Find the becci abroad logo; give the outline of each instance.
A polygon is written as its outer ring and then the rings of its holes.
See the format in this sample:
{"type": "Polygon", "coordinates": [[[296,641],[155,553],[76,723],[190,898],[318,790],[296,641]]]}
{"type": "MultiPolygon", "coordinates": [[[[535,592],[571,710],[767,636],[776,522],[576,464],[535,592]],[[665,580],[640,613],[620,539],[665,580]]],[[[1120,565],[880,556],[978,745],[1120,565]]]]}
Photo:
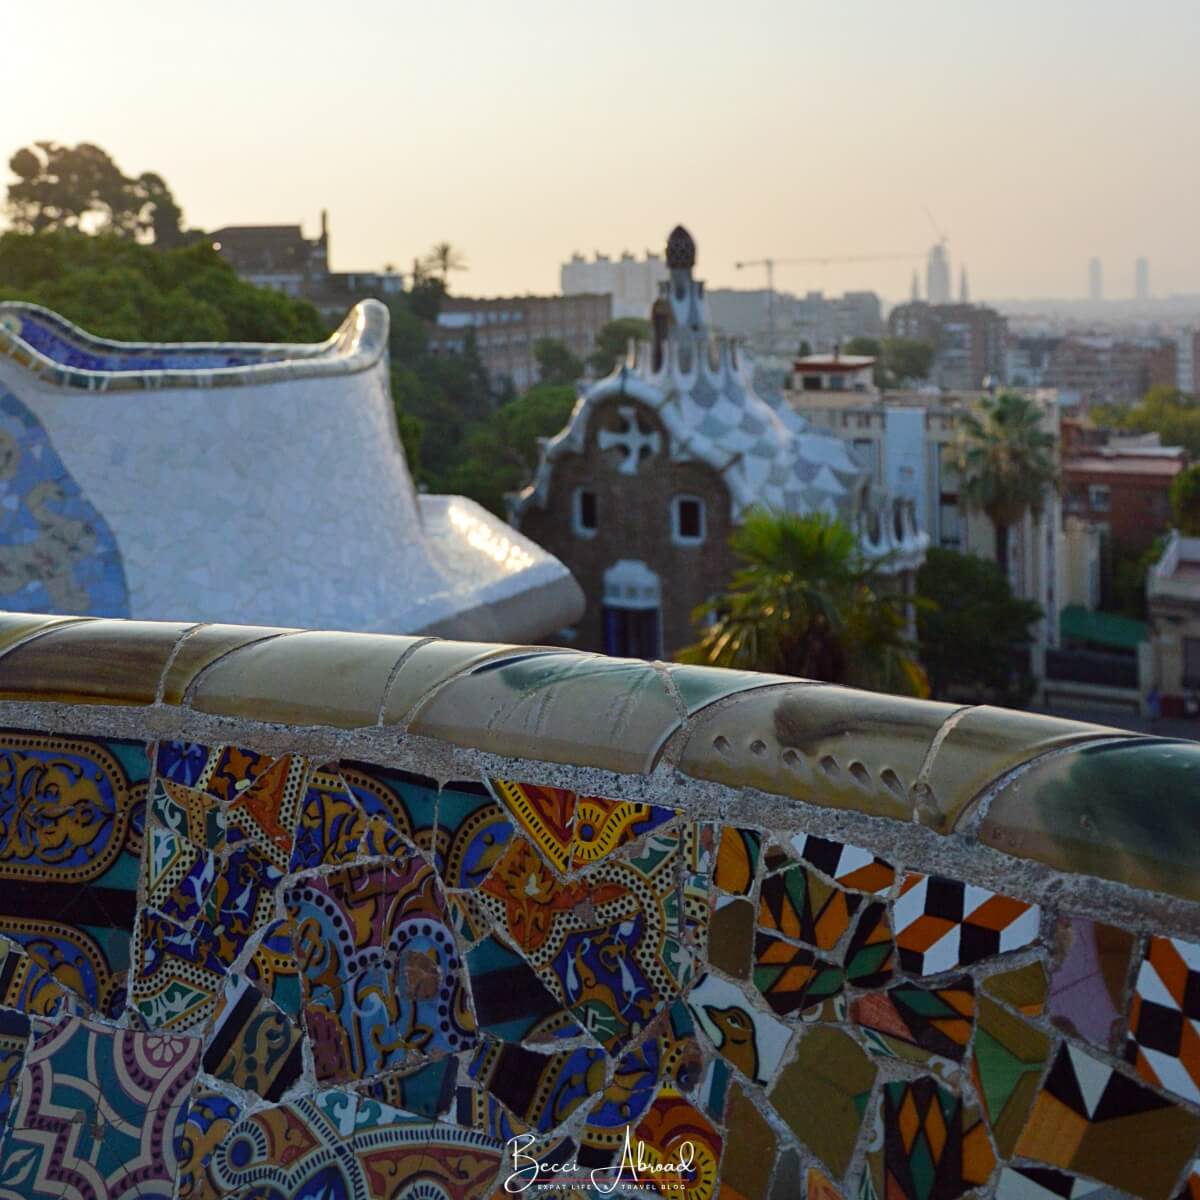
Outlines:
{"type": "Polygon", "coordinates": [[[601,1195],[613,1194],[619,1186],[635,1186],[643,1190],[682,1194],[695,1182],[695,1149],[692,1141],[682,1141],[677,1148],[678,1158],[672,1161],[651,1161],[646,1158],[644,1144],[640,1139],[634,1142],[628,1125],[625,1130],[624,1145],[619,1163],[614,1166],[585,1169],[574,1159],[563,1163],[547,1162],[529,1152],[537,1140],[533,1134],[522,1134],[509,1139],[508,1145],[512,1158],[513,1169],[504,1182],[504,1191],[510,1194],[522,1194],[532,1189],[542,1192],[588,1184],[601,1195]]]}

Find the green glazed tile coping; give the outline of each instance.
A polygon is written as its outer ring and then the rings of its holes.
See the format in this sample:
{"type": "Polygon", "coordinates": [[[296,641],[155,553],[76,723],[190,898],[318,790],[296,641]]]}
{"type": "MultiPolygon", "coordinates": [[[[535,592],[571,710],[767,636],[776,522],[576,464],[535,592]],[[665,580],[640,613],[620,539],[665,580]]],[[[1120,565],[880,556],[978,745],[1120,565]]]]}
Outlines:
{"type": "Polygon", "coordinates": [[[944,832],[954,826],[974,799],[988,786],[1014,768],[1046,752],[1075,743],[1118,735],[1121,731],[1094,724],[1066,720],[989,706],[979,706],[963,712],[946,730],[936,750],[925,780],[931,792],[930,803],[936,814],[929,822],[944,832]]]}
{"type": "Polygon", "coordinates": [[[1200,756],[1200,743],[1140,737],[1118,737],[1045,757],[1006,782],[992,799],[978,833],[981,843],[1018,857],[1031,859],[1067,872],[1095,876],[1200,901],[1200,756]]]}
{"type": "Polygon", "coordinates": [[[154,703],[159,678],[177,642],[192,625],[184,623],[123,621],[109,618],[56,624],[40,636],[19,643],[0,658],[0,698],[78,703],[145,705],[154,703]]]}
{"type": "Polygon", "coordinates": [[[651,770],[662,746],[683,720],[659,672],[649,663],[562,651],[532,651],[509,660],[496,660],[452,680],[416,709],[409,724],[409,731],[504,755],[604,767],[621,773],[644,773],[651,770]]]}
{"type": "Polygon", "coordinates": [[[404,654],[420,643],[420,638],[383,635],[310,631],[257,641],[226,655],[199,676],[188,698],[190,707],[200,712],[280,723],[356,728],[376,724],[391,673],[404,654]]]}
{"type": "Polygon", "coordinates": [[[297,631],[277,628],[216,624],[197,627],[181,642],[163,677],[161,686],[163,702],[170,704],[181,704],[188,688],[204,669],[228,653],[257,641],[297,631]]]}
{"type": "Polygon", "coordinates": [[[0,613],[0,654],[31,638],[49,630],[67,624],[75,624],[91,618],[36,614],[0,613]]]}
{"type": "Polygon", "coordinates": [[[400,723],[438,686],[489,661],[538,652],[526,648],[485,643],[451,641],[433,638],[417,645],[404,661],[389,690],[383,715],[383,725],[400,723]]]}
{"type": "Polygon", "coordinates": [[[819,804],[910,820],[913,806],[910,793],[938,729],[956,709],[951,705],[857,691],[833,685],[793,683],[745,692],[719,708],[703,711],[693,721],[678,765],[686,774],[735,787],[749,786],[819,804]]]}

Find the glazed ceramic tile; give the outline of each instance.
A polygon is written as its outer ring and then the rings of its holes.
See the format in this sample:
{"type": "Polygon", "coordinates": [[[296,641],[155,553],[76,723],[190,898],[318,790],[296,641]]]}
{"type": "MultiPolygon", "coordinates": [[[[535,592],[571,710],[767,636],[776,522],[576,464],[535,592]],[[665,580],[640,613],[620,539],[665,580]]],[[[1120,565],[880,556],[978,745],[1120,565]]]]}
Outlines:
{"type": "Polygon", "coordinates": [[[754,937],[755,908],[748,900],[717,896],[709,921],[708,958],[711,965],[736,978],[745,979],[750,978],[754,937]]]}
{"type": "MultiPolygon", "coordinates": [[[[643,1120],[637,1125],[634,1136],[643,1144],[645,1158],[651,1165],[651,1177],[687,1200],[714,1200],[718,1191],[718,1169],[721,1157],[722,1138],[713,1125],[676,1090],[666,1087],[660,1091],[643,1120]],[[676,1165],[689,1162],[691,1166],[680,1171],[676,1165]]],[[[610,1182],[601,1177],[601,1186],[608,1186],[610,1182]]]]}
{"type": "Polygon", "coordinates": [[[1144,961],[1140,967],[1131,1004],[1126,1056],[1142,1078],[1194,1103],[1200,1101],[1200,944],[1164,937],[1151,937],[1144,961]]]}
{"type": "Polygon", "coordinates": [[[972,1060],[974,1080],[998,1148],[1003,1157],[1010,1157],[1028,1115],[1042,1071],[1049,1057],[1051,1044],[1047,1036],[1024,1021],[1008,1013],[987,997],[982,997],[980,1003],[972,1060]]]}
{"type": "Polygon", "coordinates": [[[892,866],[869,851],[809,834],[798,834],[790,843],[800,856],[827,876],[846,888],[872,893],[881,893],[890,888],[895,879],[895,872],[892,866]]]}
{"type": "Polygon", "coordinates": [[[1001,1171],[995,1194],[998,1200],[1085,1200],[1119,1200],[1122,1194],[1118,1190],[1097,1182],[1044,1167],[1020,1166],[1005,1168],[1001,1171]]]}
{"type": "Polygon", "coordinates": [[[744,1090],[736,1084],[731,1089],[725,1115],[726,1127],[737,1132],[727,1142],[721,1164],[721,1195],[729,1195],[729,1200],[753,1200],[766,1194],[776,1153],[777,1140],[774,1131],[744,1090]]]}
{"type": "Polygon", "coordinates": [[[226,841],[231,847],[244,842],[254,845],[261,854],[281,875],[289,870],[295,833],[308,774],[307,762],[302,757],[285,755],[272,763],[247,786],[240,787],[226,810],[226,841]]]}
{"type": "Polygon", "coordinates": [[[293,872],[305,869],[346,863],[356,857],[366,828],[367,818],[354,795],[336,770],[327,767],[311,775],[303,799],[289,869],[293,872]]]}
{"type": "Polygon", "coordinates": [[[690,1011],[715,1048],[751,1081],[764,1084],[773,1078],[791,1038],[791,1032],[785,1024],[759,1011],[739,988],[713,975],[708,975],[693,987],[687,998],[690,1011]]]}
{"type": "Polygon", "coordinates": [[[828,884],[815,873],[797,865],[764,879],[761,886],[758,920],[760,927],[791,939],[803,941],[822,950],[832,950],[849,927],[851,919],[861,903],[861,897],[828,884]]]}
{"type": "Polygon", "coordinates": [[[840,991],[844,982],[844,973],[837,964],[819,956],[813,951],[760,932],[755,935],[753,982],[775,1013],[785,1016],[817,1006],[840,991]]]}
{"type": "Polygon", "coordinates": [[[894,974],[895,944],[888,918],[887,907],[882,901],[866,904],[861,913],[844,955],[845,972],[848,983],[862,989],[877,988],[887,984],[894,974]]]}
{"type": "Polygon", "coordinates": [[[538,1042],[583,1035],[584,1030],[549,991],[523,957],[492,936],[467,952],[466,961],[475,1000],[475,1010],[480,1029],[508,1042],[538,1042]]]}
{"type": "MultiPolygon", "coordinates": [[[[152,819],[170,832],[189,841],[192,845],[203,851],[219,852],[225,848],[226,824],[225,812],[218,801],[208,793],[160,777],[156,782],[153,796],[150,803],[152,819]]],[[[205,747],[196,748],[207,754],[205,747]]]]}
{"type": "Polygon", "coordinates": [[[697,869],[704,852],[700,830],[694,824],[649,835],[636,856],[605,861],[570,883],[562,882],[525,840],[515,839],[478,894],[501,923],[509,940],[523,951],[540,978],[595,1038],[611,1049],[620,1046],[666,1008],[692,976],[694,955],[701,951],[708,912],[704,879],[697,869]]]}
{"type": "Polygon", "coordinates": [[[456,942],[445,918],[444,903],[434,869],[415,856],[394,864],[344,868],[299,882],[286,893],[304,994],[304,1022],[315,1044],[318,1078],[339,1081],[404,1064],[410,1053],[451,1053],[471,1047],[475,1039],[475,1020],[470,1007],[456,942]]]}
{"type": "Polygon", "coordinates": [[[583,1048],[544,1054],[487,1039],[482,1041],[468,1067],[469,1076],[510,1112],[536,1129],[546,1132],[563,1123],[579,1106],[605,1088],[605,1059],[602,1051],[583,1048]]]}
{"type": "Polygon", "coordinates": [[[1026,946],[1037,938],[1040,908],[975,886],[936,876],[906,875],[893,911],[901,966],[912,972],[925,975],[935,974],[1026,946]]]}
{"type": "Polygon", "coordinates": [[[1115,1026],[1126,1008],[1126,989],[1134,938],[1129,932],[1082,917],[1058,919],[1055,932],[1055,958],[1050,974],[1048,1012],[1054,1024],[1065,1031],[1105,1049],[1115,1049],[1115,1026]]]}
{"type": "Polygon", "coordinates": [[[674,810],[666,807],[580,795],[576,798],[571,845],[571,865],[576,868],[596,863],[614,850],[631,842],[660,827],[675,816],[674,810]]]}
{"type": "Polygon", "coordinates": [[[772,1106],[800,1140],[838,1177],[844,1175],[853,1153],[878,1070],[864,1050],[847,1033],[826,1027],[816,1027],[803,1036],[793,1057],[773,1081],[769,1096],[772,1106]]]}
{"type": "Polygon", "coordinates": [[[185,1118],[189,1090],[199,1066],[200,1041],[172,1035],[139,1033],[72,1016],[53,1024],[35,1021],[16,1102],[0,1152],[0,1192],[28,1197],[62,1198],[82,1180],[91,1180],[92,1195],[107,1197],[143,1194],[171,1195],[179,1168],[179,1145],[173,1133],[185,1118]],[[99,1081],[103,1082],[104,1104],[97,1106],[95,1097],[99,1081]]]}
{"type": "Polygon", "coordinates": [[[13,1104],[30,1037],[30,1020],[23,1014],[0,1009],[0,1136],[6,1126],[13,1104]]]}
{"type": "Polygon", "coordinates": [[[982,988],[984,992],[1029,1016],[1039,1016],[1044,1011],[1049,982],[1045,966],[1040,962],[1034,962],[1006,971],[1001,971],[982,980],[982,988]]]}
{"type": "Polygon", "coordinates": [[[217,1007],[228,966],[218,955],[214,941],[203,932],[197,934],[163,916],[142,910],[135,935],[130,985],[130,1002],[149,1028],[179,1032],[202,1030],[217,1007]]]}
{"type": "Polygon", "coordinates": [[[271,922],[265,926],[260,939],[246,965],[246,976],[282,1010],[294,1018],[299,1016],[301,1008],[301,995],[290,918],[271,922]]]}
{"type": "Polygon", "coordinates": [[[249,1195],[252,1189],[269,1187],[276,1196],[374,1196],[385,1180],[421,1181],[428,1195],[462,1200],[486,1200],[501,1166],[502,1144],[480,1132],[445,1123],[428,1121],[350,1092],[330,1090],[307,1095],[287,1104],[260,1110],[236,1123],[211,1154],[208,1170],[211,1185],[220,1196],[249,1195]]]}
{"type": "Polygon", "coordinates": [[[1059,1048],[1016,1147],[1018,1155],[1089,1176],[1152,1200],[1166,1200],[1200,1139],[1200,1117],[1193,1116],[1153,1090],[1134,1081],[1076,1046],[1065,1044],[1059,1048]]]}
{"type": "Polygon", "coordinates": [[[986,1183],[997,1162],[982,1121],[977,1113],[928,1075],[910,1082],[900,1081],[885,1083],[882,1089],[882,1147],[871,1151],[868,1162],[869,1193],[877,1200],[886,1197],[907,1200],[950,1200],[986,1183]]]}
{"type": "Polygon", "coordinates": [[[927,1061],[932,1055],[958,1062],[963,1058],[974,1027],[975,1001],[973,981],[970,976],[961,976],[935,988],[923,988],[913,983],[902,983],[884,992],[859,997],[849,1004],[850,1020],[864,1030],[870,1048],[884,1054],[916,1061],[927,1061]]]}
{"type": "Polygon", "coordinates": [[[198,1085],[191,1095],[181,1140],[178,1200],[217,1200],[217,1194],[211,1183],[208,1168],[213,1152],[240,1118],[243,1111],[238,1104],[223,1093],[198,1085]]]}
{"type": "Polygon", "coordinates": [[[434,855],[435,865],[448,888],[476,889],[487,877],[499,861],[513,833],[513,823],[506,809],[481,786],[453,783],[446,786],[439,794],[434,855]]]}
{"type": "Polygon", "coordinates": [[[570,864],[572,854],[573,826],[577,798],[574,792],[562,789],[502,780],[493,780],[493,787],[524,834],[558,872],[565,872],[570,864]]]}
{"type": "Polygon", "coordinates": [[[219,861],[214,881],[208,892],[202,917],[208,938],[221,961],[231,965],[253,937],[271,921],[275,904],[275,890],[283,878],[283,872],[261,848],[244,840],[219,861]]]}
{"type": "Polygon", "coordinates": [[[406,843],[433,854],[434,847],[438,794],[437,782],[413,773],[354,762],[342,762],[340,773],[368,819],[368,834],[362,848],[365,853],[399,854],[406,843]]]}
{"type": "Polygon", "coordinates": [[[206,1073],[270,1101],[278,1101],[299,1078],[302,1070],[301,1037],[298,1029],[245,978],[231,977],[227,982],[211,1028],[208,1033],[202,1062],[206,1073]]]}
{"type": "Polygon", "coordinates": [[[212,855],[184,837],[156,826],[150,829],[146,847],[147,859],[146,879],[148,904],[170,918],[186,924],[201,912],[216,875],[216,864],[212,855]]]}
{"type": "Polygon", "coordinates": [[[1189,741],[1116,736],[1042,758],[1004,784],[991,799],[977,836],[984,845],[1070,873],[1093,876],[1200,901],[1200,875],[1194,868],[1200,857],[1200,827],[1187,816],[1194,801],[1196,764],[1200,757],[1200,747],[1189,741]]]}
{"type": "Polygon", "coordinates": [[[362,1094],[390,1106],[431,1119],[439,1119],[448,1115],[453,1107],[458,1062],[452,1058],[444,1058],[412,1069],[388,1072],[372,1076],[360,1089],[362,1094]]]}
{"type": "MultiPolygon", "coordinates": [[[[809,1168],[806,1174],[804,1194],[806,1200],[844,1200],[843,1194],[823,1172],[816,1168],[809,1168]]],[[[771,1200],[775,1200],[775,1195],[773,1191],[771,1200]]],[[[777,1182],[779,1176],[777,1171],[777,1182]]]]}
{"type": "Polygon", "coordinates": [[[667,1038],[650,1037],[618,1059],[611,1080],[589,1113],[581,1135],[580,1162],[589,1167],[609,1165],[622,1151],[627,1130],[643,1116],[654,1099],[662,1077],[669,1069],[668,1059],[672,1050],[672,1042],[667,1038]]]}
{"type": "Polygon", "coordinates": [[[727,826],[722,833],[714,874],[714,884],[726,892],[741,895],[749,895],[754,882],[761,851],[762,835],[752,830],[727,826]]]}

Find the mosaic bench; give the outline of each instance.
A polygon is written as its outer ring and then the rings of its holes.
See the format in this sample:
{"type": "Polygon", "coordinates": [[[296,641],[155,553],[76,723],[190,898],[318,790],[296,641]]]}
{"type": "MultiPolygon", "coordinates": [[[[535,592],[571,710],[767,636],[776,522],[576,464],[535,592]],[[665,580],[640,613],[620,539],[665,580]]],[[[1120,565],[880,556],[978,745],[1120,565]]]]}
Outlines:
{"type": "Polygon", "coordinates": [[[484,1200],[514,1195],[933,1200],[1200,1196],[1200,877],[1195,814],[1200,746],[1001,710],[924,703],[760,675],[625,661],[558,650],[382,636],[7,615],[0,629],[0,1196],[484,1200]]]}

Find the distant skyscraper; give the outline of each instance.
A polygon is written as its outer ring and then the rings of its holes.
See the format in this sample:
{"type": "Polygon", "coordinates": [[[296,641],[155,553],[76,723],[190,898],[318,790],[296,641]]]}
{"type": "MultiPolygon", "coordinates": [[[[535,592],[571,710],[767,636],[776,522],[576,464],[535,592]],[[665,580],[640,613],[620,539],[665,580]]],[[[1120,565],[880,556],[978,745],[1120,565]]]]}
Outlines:
{"type": "Polygon", "coordinates": [[[915,302],[919,300],[919,280],[917,271],[914,267],[912,277],[910,295],[910,299],[915,302]]]}
{"type": "Polygon", "coordinates": [[[1103,299],[1103,284],[1101,259],[1094,257],[1089,260],[1088,283],[1088,299],[1094,301],[1099,301],[1103,299]]]}
{"type": "Polygon", "coordinates": [[[943,244],[939,243],[931,248],[928,255],[926,277],[926,299],[931,304],[945,304],[951,302],[951,287],[949,262],[943,244]]]}
{"type": "Polygon", "coordinates": [[[970,303],[967,271],[964,265],[960,272],[960,294],[959,299],[962,304],[970,303]]]}
{"type": "Polygon", "coordinates": [[[1144,301],[1149,299],[1149,267],[1148,260],[1144,257],[1138,257],[1135,263],[1135,296],[1138,301],[1144,301]]]}

